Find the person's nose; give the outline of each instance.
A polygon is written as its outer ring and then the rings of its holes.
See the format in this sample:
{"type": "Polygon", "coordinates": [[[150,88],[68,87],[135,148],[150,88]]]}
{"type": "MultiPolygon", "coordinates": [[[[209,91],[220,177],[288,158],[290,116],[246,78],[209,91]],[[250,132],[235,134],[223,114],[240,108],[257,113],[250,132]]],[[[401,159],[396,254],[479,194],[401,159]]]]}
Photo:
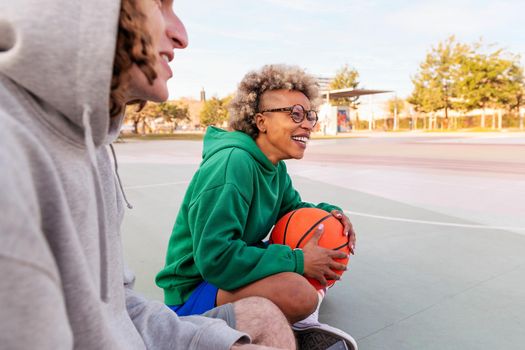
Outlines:
{"type": "Polygon", "coordinates": [[[184,25],[177,15],[171,11],[165,18],[166,22],[166,32],[168,36],[171,41],[174,48],[183,49],[188,46],[188,38],[186,29],[184,25]]]}
{"type": "Polygon", "coordinates": [[[314,126],[313,123],[306,118],[304,118],[300,125],[302,127],[300,128],[306,129],[312,131],[314,126]]]}

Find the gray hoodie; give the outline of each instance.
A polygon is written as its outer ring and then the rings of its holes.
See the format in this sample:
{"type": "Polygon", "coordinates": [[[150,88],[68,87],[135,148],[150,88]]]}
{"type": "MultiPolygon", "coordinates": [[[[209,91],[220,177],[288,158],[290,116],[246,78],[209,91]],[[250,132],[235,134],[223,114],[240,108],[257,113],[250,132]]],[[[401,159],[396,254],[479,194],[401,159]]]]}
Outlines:
{"type": "Polygon", "coordinates": [[[1,0],[0,6],[0,348],[5,349],[226,349],[244,335],[226,326],[223,321],[199,317],[179,318],[160,302],[147,301],[132,290],[133,275],[124,271],[120,234],[120,226],[124,210],[121,195],[107,148],[118,134],[122,117],[109,121],[109,97],[120,0],[1,0]]]}

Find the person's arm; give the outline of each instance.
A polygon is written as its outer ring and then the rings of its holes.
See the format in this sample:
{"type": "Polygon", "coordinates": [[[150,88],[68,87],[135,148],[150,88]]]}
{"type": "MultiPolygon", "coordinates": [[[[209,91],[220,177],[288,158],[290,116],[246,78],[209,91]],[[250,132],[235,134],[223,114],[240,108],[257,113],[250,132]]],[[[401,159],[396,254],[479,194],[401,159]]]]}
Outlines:
{"type": "Polygon", "coordinates": [[[72,349],[74,340],[70,327],[58,272],[48,244],[41,229],[41,219],[39,211],[39,202],[36,197],[35,185],[32,181],[29,163],[23,149],[24,145],[17,144],[10,134],[0,132],[0,136],[3,140],[0,155],[0,185],[2,194],[0,196],[0,330],[0,347],[7,349],[72,349]]]}
{"type": "Polygon", "coordinates": [[[2,279],[0,286],[0,308],[1,312],[0,329],[0,342],[2,348],[9,349],[73,349],[73,338],[67,316],[63,297],[57,281],[46,272],[28,264],[24,261],[0,256],[0,275],[2,279]]]}
{"type": "Polygon", "coordinates": [[[131,271],[127,270],[125,276],[126,306],[130,317],[148,349],[230,349],[236,342],[250,342],[249,338],[246,334],[228,327],[224,321],[201,316],[179,317],[163,303],[146,299],[133,290],[134,276],[131,271]]]}
{"type": "Polygon", "coordinates": [[[193,247],[195,262],[204,280],[224,290],[232,290],[271,275],[281,272],[292,272],[303,273],[303,258],[302,251],[294,250],[287,246],[274,244],[264,248],[248,245],[242,238],[247,219],[246,215],[249,211],[249,203],[237,186],[233,184],[226,184],[219,187],[212,188],[202,193],[198,201],[189,208],[188,216],[189,226],[192,233],[193,247]],[[216,203],[212,206],[206,204],[210,203],[216,203]]]}

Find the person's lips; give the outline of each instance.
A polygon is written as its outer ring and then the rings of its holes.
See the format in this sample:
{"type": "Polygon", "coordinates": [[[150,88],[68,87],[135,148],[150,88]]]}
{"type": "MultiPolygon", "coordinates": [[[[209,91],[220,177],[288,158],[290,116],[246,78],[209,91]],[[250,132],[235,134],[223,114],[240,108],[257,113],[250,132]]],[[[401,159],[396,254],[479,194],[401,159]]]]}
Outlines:
{"type": "Polygon", "coordinates": [[[169,53],[162,52],[160,55],[161,61],[160,59],[161,64],[168,73],[169,77],[171,78],[173,74],[171,69],[169,65],[169,63],[173,58],[173,53],[169,53]]]}
{"type": "Polygon", "coordinates": [[[310,139],[309,135],[294,135],[291,137],[293,141],[294,141],[300,146],[303,148],[305,148],[310,139]]]}

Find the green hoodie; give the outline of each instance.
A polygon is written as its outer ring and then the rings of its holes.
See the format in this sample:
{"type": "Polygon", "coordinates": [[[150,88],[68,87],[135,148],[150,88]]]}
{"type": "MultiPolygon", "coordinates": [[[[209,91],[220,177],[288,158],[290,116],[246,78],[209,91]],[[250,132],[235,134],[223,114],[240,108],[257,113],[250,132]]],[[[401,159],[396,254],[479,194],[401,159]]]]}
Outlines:
{"type": "Polygon", "coordinates": [[[249,135],[237,131],[231,132],[209,127],[204,139],[203,160],[188,188],[176,220],[168,246],[165,268],[159,272],[156,278],[157,285],[164,289],[165,301],[167,305],[179,305],[185,302],[199,283],[205,280],[223,290],[233,290],[276,273],[289,272],[303,273],[304,262],[302,251],[276,244],[267,246],[262,242],[276,221],[288,212],[301,207],[316,207],[329,211],[340,208],[323,203],[316,206],[310,203],[302,202],[299,194],[293,187],[284,162],[273,165],[249,135]]]}

